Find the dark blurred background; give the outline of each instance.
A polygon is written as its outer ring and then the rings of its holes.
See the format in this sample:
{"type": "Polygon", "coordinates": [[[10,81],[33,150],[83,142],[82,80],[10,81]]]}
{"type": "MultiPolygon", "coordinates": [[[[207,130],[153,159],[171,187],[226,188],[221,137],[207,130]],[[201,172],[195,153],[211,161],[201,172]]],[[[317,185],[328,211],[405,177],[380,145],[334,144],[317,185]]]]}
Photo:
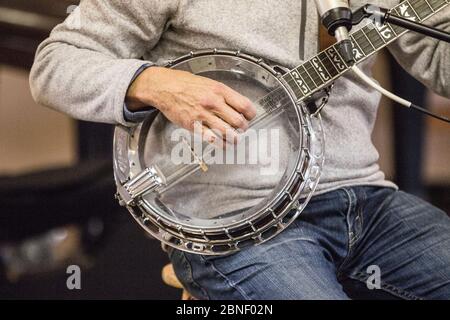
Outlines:
{"type": "MultiPolygon", "coordinates": [[[[53,26],[65,19],[77,1],[63,0],[0,0],[0,298],[49,299],[179,299],[182,291],[166,286],[161,279],[161,270],[169,261],[157,242],[148,238],[124,209],[118,207],[113,197],[115,190],[112,169],[112,126],[75,121],[63,115],[36,105],[31,98],[28,83],[28,74],[38,44],[45,39],[53,26]],[[72,264],[80,265],[82,273],[81,290],[68,290],[66,268],[72,264]]],[[[392,104],[383,99],[373,137],[380,153],[380,164],[387,175],[403,189],[428,200],[450,213],[450,127],[392,104]]],[[[375,73],[377,80],[420,105],[432,107],[433,111],[450,116],[450,101],[432,94],[405,73],[385,51],[380,56],[375,73]]]]}

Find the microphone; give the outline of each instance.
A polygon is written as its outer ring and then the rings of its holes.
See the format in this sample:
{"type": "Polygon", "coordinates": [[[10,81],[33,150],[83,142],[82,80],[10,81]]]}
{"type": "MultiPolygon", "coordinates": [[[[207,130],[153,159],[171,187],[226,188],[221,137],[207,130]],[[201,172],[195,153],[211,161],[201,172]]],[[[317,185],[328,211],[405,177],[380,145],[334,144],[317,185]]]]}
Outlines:
{"type": "Polygon", "coordinates": [[[362,7],[353,14],[350,8],[348,0],[314,0],[321,19],[321,22],[328,31],[329,34],[337,39],[338,43],[338,49],[341,56],[351,68],[352,71],[365,83],[387,97],[406,107],[413,109],[448,123],[450,123],[450,119],[428,111],[428,110],[416,105],[411,102],[400,97],[385,89],[359,69],[355,64],[355,60],[353,56],[353,46],[349,36],[349,32],[354,24],[358,24],[365,18],[370,18],[380,20],[384,23],[390,23],[444,41],[450,42],[450,33],[445,32],[395,15],[391,15],[389,10],[368,5],[362,7]]]}
{"type": "Polygon", "coordinates": [[[348,1],[344,0],[315,0],[316,6],[320,16],[322,24],[326,27],[328,31],[331,36],[335,36],[336,30],[341,27],[345,27],[349,32],[352,27],[352,12],[350,9],[348,1]]]}
{"type": "Polygon", "coordinates": [[[316,6],[320,16],[321,22],[325,27],[330,35],[335,37],[338,41],[340,54],[348,65],[353,65],[355,62],[353,55],[353,49],[351,41],[349,37],[349,32],[353,26],[352,19],[352,12],[347,0],[315,0],[316,6]]]}

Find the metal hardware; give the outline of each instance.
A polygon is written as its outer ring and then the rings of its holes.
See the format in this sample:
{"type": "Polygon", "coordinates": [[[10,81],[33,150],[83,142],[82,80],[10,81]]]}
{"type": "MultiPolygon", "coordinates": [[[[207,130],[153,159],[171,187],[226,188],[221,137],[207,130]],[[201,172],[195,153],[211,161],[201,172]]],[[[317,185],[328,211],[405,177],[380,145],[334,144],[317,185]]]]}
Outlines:
{"type": "Polygon", "coordinates": [[[134,204],[135,200],[140,196],[157,188],[165,184],[162,174],[159,171],[156,166],[152,166],[147,168],[135,177],[131,179],[120,188],[118,188],[118,196],[123,203],[127,206],[134,204]]]}
{"type": "Polygon", "coordinates": [[[334,84],[333,82],[331,85],[315,93],[306,99],[304,101],[308,109],[313,117],[317,116],[327,104],[328,103],[332,88],[333,88],[334,84]]]}
{"type": "MultiPolygon", "coordinates": [[[[195,52],[171,61],[170,68],[206,73],[214,78],[214,71],[222,75],[229,71],[229,77],[236,77],[234,81],[241,81],[237,90],[249,89],[248,93],[254,93],[255,102],[269,92],[277,92],[275,99],[283,99],[286,106],[281,113],[277,113],[270,124],[282,129],[288,136],[289,142],[285,142],[293,152],[289,161],[293,170],[275,182],[274,192],[262,207],[252,205],[247,209],[221,215],[210,208],[215,204],[206,200],[201,212],[191,211],[190,205],[198,206],[203,202],[199,201],[210,187],[214,189],[214,180],[210,185],[205,175],[217,176],[217,167],[214,163],[208,164],[209,169],[206,173],[202,165],[210,162],[202,157],[205,153],[195,152],[190,147],[189,164],[174,164],[171,160],[170,149],[153,148],[153,139],[167,139],[171,131],[170,126],[162,126],[157,116],[147,119],[130,132],[117,132],[115,146],[121,150],[115,154],[115,173],[119,200],[128,210],[143,213],[133,217],[146,232],[167,246],[188,252],[209,255],[221,255],[238,251],[245,245],[252,245],[266,241],[286,228],[293,220],[289,214],[293,208],[303,208],[317,185],[319,179],[309,179],[310,168],[315,165],[322,168],[324,156],[311,157],[307,148],[322,149],[323,139],[320,121],[317,128],[311,126],[311,114],[303,103],[299,108],[295,96],[291,91],[289,86],[280,75],[285,73],[289,70],[281,66],[270,65],[262,60],[238,51],[214,49],[195,52]],[[191,183],[201,183],[206,190],[190,194],[181,188],[191,183]],[[199,173],[188,177],[185,173],[192,169],[199,173]],[[282,126],[281,121],[289,122],[289,126],[282,126]],[[152,128],[158,128],[155,137],[152,128]],[[193,202],[189,205],[190,197],[194,197],[193,202]],[[197,68],[191,69],[194,61],[197,68]],[[132,178],[127,180],[128,174],[132,178]]],[[[262,101],[259,110],[265,110],[262,101]]],[[[182,155],[187,156],[186,149],[182,155]]],[[[227,201],[220,198],[216,201],[227,201]]],[[[321,120],[319,114],[316,119],[321,120]]]]}

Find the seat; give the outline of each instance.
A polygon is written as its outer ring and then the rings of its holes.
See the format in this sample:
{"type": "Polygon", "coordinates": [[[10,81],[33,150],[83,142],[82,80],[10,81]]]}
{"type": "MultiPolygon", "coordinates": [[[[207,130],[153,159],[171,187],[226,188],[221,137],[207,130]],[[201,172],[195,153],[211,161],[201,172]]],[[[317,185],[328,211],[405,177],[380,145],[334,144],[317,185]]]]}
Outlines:
{"type": "Polygon", "coordinates": [[[163,267],[162,272],[162,276],[163,282],[169,286],[174,288],[181,289],[182,291],[182,300],[196,300],[183,286],[177,277],[173,268],[173,264],[168,264],[163,267]]]}

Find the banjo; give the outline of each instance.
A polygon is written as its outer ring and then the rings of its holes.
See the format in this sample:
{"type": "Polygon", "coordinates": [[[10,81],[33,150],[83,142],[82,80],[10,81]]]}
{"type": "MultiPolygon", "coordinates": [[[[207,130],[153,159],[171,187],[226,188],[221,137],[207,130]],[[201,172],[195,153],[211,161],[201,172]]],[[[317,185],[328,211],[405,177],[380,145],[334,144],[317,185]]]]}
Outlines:
{"type": "MultiPolygon", "coordinates": [[[[350,68],[342,57],[338,45],[333,45],[292,70],[276,65],[269,65],[261,59],[236,51],[214,49],[191,53],[167,63],[166,67],[186,71],[222,82],[252,100],[257,109],[257,115],[250,123],[249,128],[232,148],[228,145],[219,147],[203,142],[188,132],[173,125],[160,113],[155,111],[143,122],[132,128],[117,126],[114,135],[114,174],[117,187],[116,197],[145,231],[165,245],[188,252],[206,255],[221,255],[233,253],[247,246],[263,243],[286,229],[303,211],[314,192],[319,181],[324,161],[324,139],[320,111],[327,102],[333,82],[350,68]]],[[[370,23],[350,35],[355,62],[361,62],[408,31],[395,25],[370,23]]],[[[410,0],[403,2],[391,10],[394,14],[420,22],[425,20],[447,6],[449,0],[410,0]]]]}

